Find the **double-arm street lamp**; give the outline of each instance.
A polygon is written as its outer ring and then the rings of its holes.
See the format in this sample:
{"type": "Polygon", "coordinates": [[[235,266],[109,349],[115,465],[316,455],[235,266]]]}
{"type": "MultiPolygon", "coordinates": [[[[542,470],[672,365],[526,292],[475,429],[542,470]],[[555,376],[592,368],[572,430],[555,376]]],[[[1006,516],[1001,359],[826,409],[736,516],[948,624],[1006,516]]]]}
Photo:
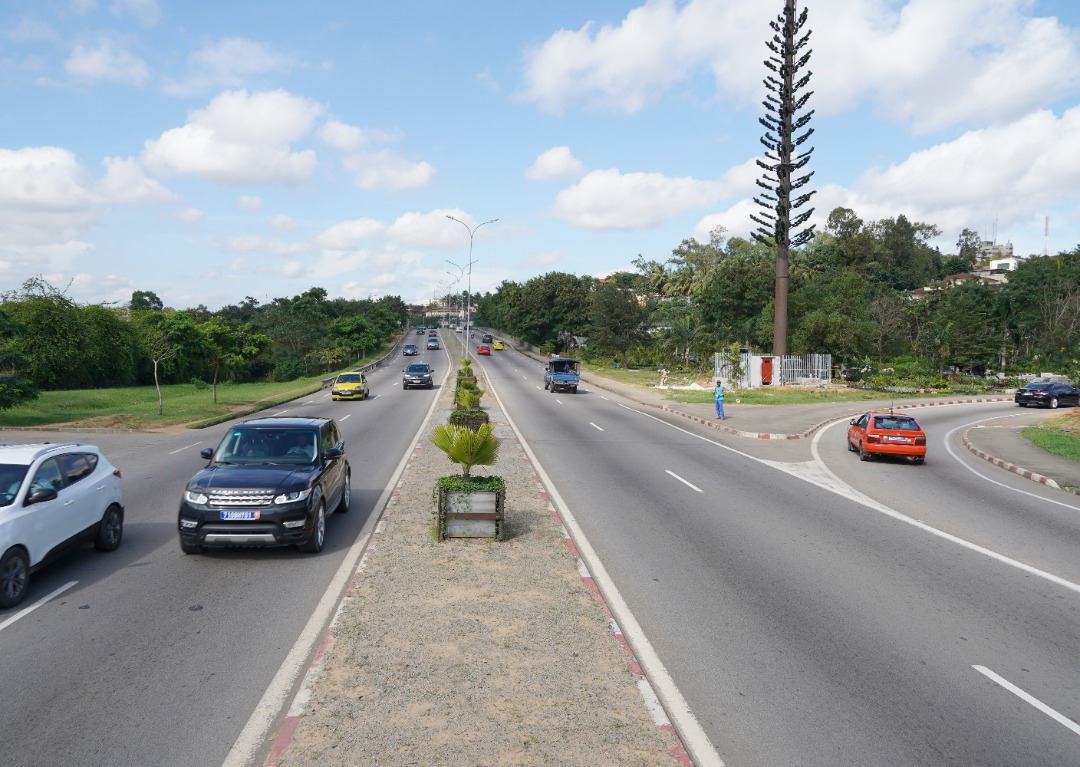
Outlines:
{"type": "Polygon", "coordinates": [[[463,225],[469,233],[470,240],[469,259],[467,266],[468,270],[468,276],[467,293],[465,309],[466,324],[465,333],[466,356],[470,356],[469,342],[470,344],[471,318],[471,303],[472,299],[471,290],[471,272],[474,261],[472,256],[474,236],[476,231],[484,225],[496,222],[498,218],[483,222],[471,228],[464,222],[450,215],[446,215],[448,219],[455,221],[463,225]]]}

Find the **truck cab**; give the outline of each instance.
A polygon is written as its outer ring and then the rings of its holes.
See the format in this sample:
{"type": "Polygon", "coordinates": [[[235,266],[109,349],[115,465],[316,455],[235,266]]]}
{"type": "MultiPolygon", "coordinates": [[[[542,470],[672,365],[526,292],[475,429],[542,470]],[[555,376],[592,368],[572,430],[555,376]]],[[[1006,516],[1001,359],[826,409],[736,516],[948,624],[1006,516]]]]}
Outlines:
{"type": "Polygon", "coordinates": [[[552,357],[547,364],[544,376],[544,388],[552,392],[561,391],[568,391],[576,393],[580,381],[579,366],[579,360],[562,357],[552,357]]]}

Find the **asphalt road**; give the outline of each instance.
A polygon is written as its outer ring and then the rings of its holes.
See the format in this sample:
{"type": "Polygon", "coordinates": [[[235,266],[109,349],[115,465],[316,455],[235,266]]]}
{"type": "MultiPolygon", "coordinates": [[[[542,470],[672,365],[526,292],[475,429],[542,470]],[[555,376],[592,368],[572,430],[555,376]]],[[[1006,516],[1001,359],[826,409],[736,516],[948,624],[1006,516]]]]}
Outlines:
{"type": "Polygon", "coordinates": [[[1076,661],[1080,638],[1080,505],[1074,497],[980,466],[956,446],[955,429],[1005,412],[990,405],[921,410],[920,419],[933,434],[926,466],[894,461],[861,462],[844,447],[843,423],[826,428],[812,441],[760,443],[728,436],[625,404],[609,393],[583,387],[577,395],[544,392],[540,364],[509,351],[482,361],[504,406],[577,522],[727,767],[810,765],[1080,765],[1080,665],[1076,661]]]}
{"type": "MultiPolygon", "coordinates": [[[[346,440],[353,486],[351,511],[328,518],[327,545],[319,556],[302,554],[293,549],[228,550],[187,557],[179,549],[175,522],[179,499],[187,480],[203,465],[199,448],[216,445],[227,426],[174,434],[95,434],[93,440],[123,472],[126,500],[124,542],[116,553],[104,555],[88,550],[50,565],[33,576],[30,595],[18,608],[0,613],[0,760],[6,766],[85,765],[181,767],[222,764],[357,537],[372,520],[373,505],[384,491],[431,405],[435,392],[420,390],[401,391],[401,366],[393,363],[369,375],[373,398],[358,402],[331,402],[328,390],[263,413],[337,417],[346,440]],[[75,584],[36,609],[12,621],[23,610],[74,580],[75,584]]],[[[0,441],[88,440],[84,434],[5,432],[0,441]]],[[[415,357],[433,362],[438,383],[450,360],[443,349],[415,357]]]]}

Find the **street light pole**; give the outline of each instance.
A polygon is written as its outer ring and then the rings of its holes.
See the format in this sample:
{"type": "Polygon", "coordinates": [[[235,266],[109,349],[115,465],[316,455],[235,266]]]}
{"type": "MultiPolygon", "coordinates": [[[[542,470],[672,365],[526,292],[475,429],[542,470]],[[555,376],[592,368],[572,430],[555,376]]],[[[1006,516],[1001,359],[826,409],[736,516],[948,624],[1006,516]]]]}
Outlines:
{"type": "Polygon", "coordinates": [[[468,278],[466,304],[465,308],[466,316],[465,340],[466,356],[470,356],[471,352],[469,347],[471,326],[471,274],[472,266],[474,262],[472,257],[474,236],[476,231],[484,225],[496,222],[498,219],[486,221],[470,229],[466,223],[450,215],[446,215],[448,219],[455,221],[463,225],[469,233],[470,240],[470,244],[468,268],[468,278]]]}

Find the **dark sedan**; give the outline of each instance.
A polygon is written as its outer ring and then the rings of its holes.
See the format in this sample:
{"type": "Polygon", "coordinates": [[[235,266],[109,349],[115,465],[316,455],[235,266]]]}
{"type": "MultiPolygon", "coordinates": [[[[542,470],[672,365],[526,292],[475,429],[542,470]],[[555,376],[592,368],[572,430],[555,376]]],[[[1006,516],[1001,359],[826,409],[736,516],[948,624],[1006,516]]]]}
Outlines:
{"type": "Polygon", "coordinates": [[[1070,384],[1058,382],[1040,381],[1030,383],[1016,391],[1014,399],[1018,406],[1025,407],[1029,405],[1056,408],[1060,405],[1080,405],[1080,389],[1070,384]]]}

